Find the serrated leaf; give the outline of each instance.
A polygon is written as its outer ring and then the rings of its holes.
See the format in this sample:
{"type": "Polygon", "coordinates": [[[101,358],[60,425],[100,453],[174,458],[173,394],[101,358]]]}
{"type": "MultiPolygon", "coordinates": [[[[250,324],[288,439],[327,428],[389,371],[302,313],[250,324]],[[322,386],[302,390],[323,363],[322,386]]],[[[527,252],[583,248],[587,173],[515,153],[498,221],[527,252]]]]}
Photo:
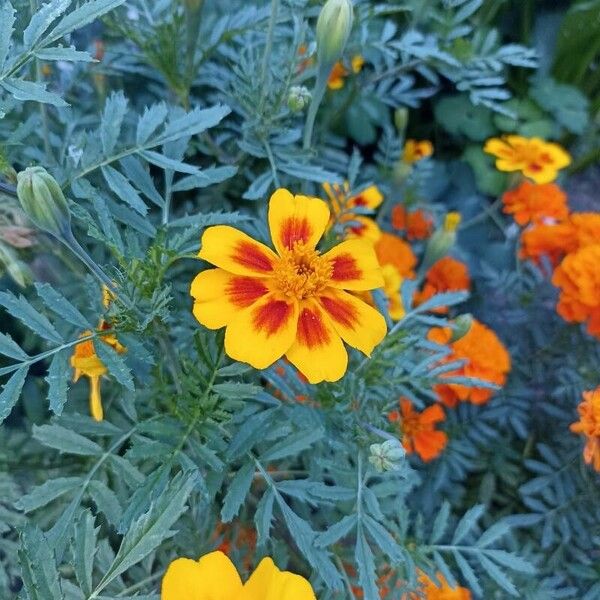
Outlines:
{"type": "Polygon", "coordinates": [[[1,74],[8,54],[10,46],[12,33],[13,33],[15,18],[15,10],[8,0],[0,5],[0,72],[1,74]]]}
{"type": "Polygon", "coordinates": [[[14,359],[20,361],[27,361],[29,357],[12,338],[8,335],[0,333],[0,354],[14,359]]]}
{"type": "Polygon", "coordinates": [[[57,107],[65,107],[69,105],[58,95],[46,90],[46,84],[39,83],[13,78],[8,78],[0,81],[0,85],[17,100],[26,101],[37,101],[35,102],[50,104],[57,107]]]}
{"type": "Polygon", "coordinates": [[[109,156],[113,151],[119,138],[124,117],[127,111],[127,100],[122,92],[113,92],[106,102],[99,131],[103,150],[105,156],[109,156]]]}
{"type": "Polygon", "coordinates": [[[221,512],[221,520],[225,523],[232,521],[236,517],[248,494],[250,489],[255,471],[254,463],[248,463],[238,470],[232,481],[228,485],[228,490],[224,500],[221,512]]]}
{"type": "Polygon", "coordinates": [[[115,526],[118,524],[122,516],[122,507],[115,493],[106,484],[99,480],[92,480],[89,484],[89,492],[99,511],[105,515],[109,523],[115,526]]]}
{"type": "Polygon", "coordinates": [[[453,555],[458,566],[469,587],[474,594],[478,595],[482,595],[482,589],[475,573],[470,565],[460,552],[456,551],[453,551],[453,555]]]}
{"type": "Polygon", "coordinates": [[[324,430],[321,428],[315,428],[308,431],[301,431],[285,438],[285,439],[274,445],[264,453],[260,457],[261,462],[266,462],[278,460],[287,456],[296,455],[307,449],[313,444],[324,436],[324,430]]]}
{"type": "Polygon", "coordinates": [[[372,551],[360,527],[359,528],[355,548],[355,558],[358,569],[359,582],[364,594],[365,600],[379,600],[379,592],[376,583],[376,576],[374,559],[372,551]]]}
{"type": "Polygon", "coordinates": [[[476,545],[479,547],[484,547],[488,546],[500,538],[505,535],[510,531],[510,527],[506,521],[502,520],[493,525],[485,531],[477,541],[476,545]]]}
{"type": "Polygon", "coordinates": [[[25,325],[34,332],[49,341],[59,344],[63,342],[62,338],[46,317],[37,310],[22,296],[17,297],[13,294],[9,292],[0,292],[0,305],[4,306],[10,313],[14,317],[20,320],[25,325]]]}
{"type": "Polygon", "coordinates": [[[367,531],[373,540],[383,552],[385,552],[393,563],[398,563],[401,559],[401,551],[399,546],[390,533],[383,526],[368,515],[363,515],[362,521],[367,531]]]}
{"type": "Polygon", "coordinates": [[[253,398],[261,391],[261,387],[251,384],[232,382],[214,384],[213,390],[224,398],[231,399],[249,399],[253,398]]]}
{"type": "Polygon", "coordinates": [[[131,371],[120,354],[107,344],[96,339],[94,345],[98,356],[104,364],[111,375],[122,385],[130,391],[134,391],[135,388],[131,371]]]}
{"type": "Polygon", "coordinates": [[[329,528],[318,535],[315,541],[316,545],[323,548],[332,545],[349,534],[357,524],[357,518],[356,514],[352,514],[345,516],[339,521],[329,527],[329,528]]]}
{"type": "Polygon", "coordinates": [[[471,530],[475,526],[477,521],[485,512],[485,505],[475,505],[465,513],[457,525],[452,540],[452,545],[457,545],[471,530]]]}
{"type": "Polygon", "coordinates": [[[74,533],[71,545],[71,550],[73,557],[73,566],[76,578],[83,593],[87,598],[92,594],[92,576],[94,561],[97,550],[96,546],[97,538],[97,534],[100,528],[94,528],[95,522],[95,518],[88,509],[80,515],[75,524],[74,529],[74,533]]]}
{"type": "Polygon", "coordinates": [[[115,169],[109,166],[102,166],[101,170],[105,180],[109,187],[117,197],[124,201],[141,215],[144,216],[148,213],[148,208],[136,189],[131,184],[125,176],[115,169]]]}
{"type": "Polygon", "coordinates": [[[50,365],[47,375],[45,379],[48,384],[48,393],[49,407],[52,412],[57,415],[61,415],[64,405],[67,400],[68,384],[70,377],[69,358],[71,357],[67,351],[62,351],[55,354],[50,365]]]}
{"type": "Polygon", "coordinates": [[[480,564],[490,577],[503,589],[513,597],[518,597],[520,596],[518,591],[514,585],[508,578],[506,574],[496,565],[494,563],[484,556],[479,556],[480,564]]]}
{"type": "Polygon", "coordinates": [[[206,130],[215,126],[227,115],[232,111],[229,107],[222,105],[216,105],[212,107],[204,109],[196,109],[168,123],[165,129],[156,139],[156,145],[163,145],[171,141],[179,140],[182,137],[196,135],[206,130]]]}
{"type": "Polygon", "coordinates": [[[28,372],[28,367],[22,367],[16,371],[4,385],[1,393],[0,394],[0,424],[9,415],[18,400],[28,372]]]}
{"type": "Polygon", "coordinates": [[[274,495],[272,488],[269,488],[263,495],[257,506],[254,519],[257,535],[257,546],[261,546],[265,544],[269,538],[273,517],[274,495]]]}
{"type": "Polygon", "coordinates": [[[139,118],[136,133],[136,141],[138,145],[142,146],[149,140],[152,135],[164,122],[168,113],[167,105],[161,102],[145,108],[143,115],[139,118]]]}
{"type": "Polygon", "coordinates": [[[78,51],[73,47],[65,47],[59,46],[56,47],[41,49],[35,52],[34,55],[38,58],[45,61],[60,61],[83,62],[96,62],[94,58],[87,52],[83,51],[78,51]]]}
{"type": "Polygon", "coordinates": [[[45,446],[55,449],[68,454],[72,454],[84,456],[94,456],[102,454],[103,450],[97,443],[75,432],[53,423],[52,425],[33,426],[33,437],[45,446]]]}
{"type": "Polygon", "coordinates": [[[23,34],[23,40],[25,47],[29,48],[33,47],[40,38],[53,22],[64,13],[71,3],[71,0],[51,0],[36,10],[31,19],[23,34]]]}
{"type": "Polygon", "coordinates": [[[82,478],[78,477],[63,477],[47,481],[40,485],[35,487],[28,493],[17,500],[15,507],[26,513],[30,512],[45,506],[56,499],[81,486],[82,478]]]}
{"type": "Polygon", "coordinates": [[[429,542],[431,544],[435,544],[440,541],[444,534],[448,525],[448,523],[450,512],[450,504],[448,501],[444,501],[434,521],[429,542]]]}
{"type": "Polygon", "coordinates": [[[73,304],[69,301],[60,293],[47,283],[39,283],[35,282],[35,287],[38,294],[48,308],[67,321],[77,327],[84,329],[90,329],[91,325],[88,321],[73,304]]]}

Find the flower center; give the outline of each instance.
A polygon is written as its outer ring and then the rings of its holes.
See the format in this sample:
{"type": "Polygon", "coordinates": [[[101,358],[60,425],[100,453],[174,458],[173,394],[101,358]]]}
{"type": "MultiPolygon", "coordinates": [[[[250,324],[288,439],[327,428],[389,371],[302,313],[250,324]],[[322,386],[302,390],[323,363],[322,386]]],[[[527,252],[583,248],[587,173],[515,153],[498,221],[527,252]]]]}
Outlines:
{"type": "Polygon", "coordinates": [[[423,430],[423,425],[422,427],[418,413],[412,413],[407,415],[403,415],[402,420],[401,426],[403,434],[407,437],[412,437],[416,434],[423,430]]]}
{"type": "Polygon", "coordinates": [[[303,299],[314,296],[323,290],[329,283],[333,270],[331,262],[321,256],[318,251],[306,246],[303,242],[295,242],[293,249],[285,249],[281,254],[281,258],[274,270],[274,278],[277,289],[286,296],[298,299],[303,299]]]}

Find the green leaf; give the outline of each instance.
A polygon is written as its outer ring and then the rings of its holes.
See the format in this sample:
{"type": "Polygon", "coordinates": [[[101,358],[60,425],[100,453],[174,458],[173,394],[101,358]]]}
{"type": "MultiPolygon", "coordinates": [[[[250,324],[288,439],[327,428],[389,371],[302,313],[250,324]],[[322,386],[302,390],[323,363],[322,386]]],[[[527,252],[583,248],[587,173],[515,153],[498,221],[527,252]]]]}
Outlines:
{"type": "Polygon", "coordinates": [[[67,47],[59,46],[57,47],[47,48],[36,51],[34,55],[38,58],[45,61],[60,61],[83,62],[97,62],[88,52],[82,51],[78,51],[73,47],[67,47]]]}
{"type": "Polygon", "coordinates": [[[221,520],[225,523],[232,521],[236,517],[250,490],[255,471],[255,467],[254,463],[248,463],[238,470],[232,481],[228,485],[228,490],[224,500],[221,512],[221,520]]]}
{"type": "Polygon", "coordinates": [[[60,293],[47,283],[35,283],[35,287],[38,294],[48,308],[61,317],[78,328],[87,329],[91,328],[89,321],[83,316],[77,308],[60,293]]]}
{"type": "Polygon", "coordinates": [[[257,535],[257,546],[262,546],[266,543],[270,536],[270,531],[272,524],[273,516],[274,494],[273,489],[269,488],[263,495],[257,506],[254,519],[257,535]]]}
{"type": "Polygon", "coordinates": [[[312,444],[321,439],[324,435],[324,430],[318,427],[308,431],[304,430],[287,437],[267,450],[260,458],[261,462],[266,462],[278,460],[291,455],[296,455],[309,448],[312,444]]]}
{"type": "Polygon", "coordinates": [[[85,510],[79,517],[75,523],[73,539],[71,545],[71,550],[73,557],[73,566],[76,578],[83,593],[87,598],[92,594],[92,576],[94,560],[96,551],[97,534],[100,528],[94,528],[95,520],[90,510],[85,510]]]}
{"type": "Polygon", "coordinates": [[[26,378],[28,370],[28,367],[22,367],[15,372],[5,384],[0,395],[0,424],[9,415],[18,400],[26,378]]]}
{"type": "Polygon", "coordinates": [[[261,391],[261,387],[251,384],[232,382],[214,384],[213,390],[224,398],[233,400],[238,399],[252,399],[261,391]]]}
{"type": "Polygon", "coordinates": [[[442,505],[433,523],[432,532],[429,541],[431,545],[438,543],[444,534],[448,525],[450,510],[450,503],[445,500],[442,505]]]}
{"type": "Polygon", "coordinates": [[[18,553],[20,561],[22,580],[30,600],[65,600],[59,581],[59,572],[54,553],[47,539],[38,527],[29,524],[21,534],[21,545],[18,553]]]}
{"type": "Polygon", "coordinates": [[[149,140],[152,135],[164,122],[168,113],[167,105],[161,102],[145,108],[143,115],[139,118],[136,133],[136,143],[140,146],[144,145],[149,140]]]}
{"type": "Polygon", "coordinates": [[[454,550],[452,553],[459,568],[468,585],[472,592],[478,596],[482,594],[482,588],[475,573],[470,565],[460,552],[454,550]]]}
{"type": "Polygon", "coordinates": [[[237,167],[228,166],[210,168],[201,170],[198,174],[182,178],[172,188],[172,192],[186,191],[198,188],[203,188],[220,183],[234,176],[238,171],[237,167]]]}
{"type": "Polygon", "coordinates": [[[143,216],[147,215],[148,208],[136,189],[131,184],[125,176],[115,169],[109,166],[103,166],[101,169],[103,176],[109,187],[117,197],[125,201],[126,203],[143,216]]]}
{"type": "Polygon", "coordinates": [[[509,580],[507,576],[500,568],[487,558],[484,556],[480,556],[479,558],[481,566],[496,583],[509,594],[514,597],[520,597],[520,595],[513,583],[509,580]]]}
{"type": "Polygon", "coordinates": [[[113,152],[120,134],[123,120],[127,111],[127,100],[122,91],[112,93],[106,102],[99,131],[104,155],[108,156],[113,152]]]}
{"type": "Polygon", "coordinates": [[[9,1],[7,0],[0,5],[0,72],[1,74],[7,58],[14,26],[15,18],[15,10],[9,1]]]}
{"type": "Polygon", "coordinates": [[[55,343],[60,344],[64,341],[52,324],[48,320],[47,318],[36,309],[22,296],[17,297],[13,294],[9,292],[0,292],[0,305],[4,306],[12,316],[20,320],[34,332],[49,341],[55,343]]]}
{"type": "Polygon", "coordinates": [[[0,354],[12,358],[21,362],[26,361],[30,358],[10,336],[6,334],[0,333],[0,354]]]}
{"type": "Polygon", "coordinates": [[[226,116],[231,112],[230,108],[220,104],[209,108],[203,109],[196,109],[168,123],[165,129],[155,140],[155,145],[163,145],[171,141],[177,140],[185,136],[189,136],[196,135],[204,131],[217,125],[226,116]]]}
{"type": "Polygon", "coordinates": [[[135,388],[131,371],[120,354],[107,344],[97,339],[93,343],[98,356],[104,364],[112,376],[122,385],[130,391],[134,391],[135,388]]]}
{"type": "Polygon", "coordinates": [[[26,48],[32,48],[53,22],[65,12],[71,3],[71,0],[51,0],[43,5],[35,11],[28,26],[24,31],[23,36],[23,41],[26,48]]]}
{"type": "Polygon", "coordinates": [[[482,548],[488,546],[500,538],[505,535],[510,531],[510,527],[508,523],[504,520],[500,520],[485,531],[479,539],[476,544],[477,546],[482,548]]]}
{"type": "Polygon", "coordinates": [[[46,90],[46,84],[42,84],[34,82],[13,78],[8,78],[0,81],[0,85],[17,100],[26,101],[33,101],[41,103],[45,103],[53,105],[57,107],[65,107],[69,105],[58,95],[46,90]]]}
{"type": "Polygon", "coordinates": [[[95,442],[75,432],[58,425],[52,424],[52,425],[33,426],[33,437],[44,445],[64,453],[85,456],[95,456],[103,453],[102,448],[95,442]]]}
{"type": "Polygon", "coordinates": [[[355,556],[356,564],[358,568],[359,582],[363,590],[365,600],[379,600],[379,594],[376,583],[376,578],[374,558],[372,551],[360,527],[359,526],[355,548],[355,556]]]}
{"type": "Polygon", "coordinates": [[[387,530],[381,524],[371,517],[363,514],[362,521],[367,531],[373,540],[379,547],[382,551],[386,553],[392,562],[392,563],[396,563],[400,562],[402,556],[400,548],[398,544],[387,530]]]}
{"type": "Polygon", "coordinates": [[[478,519],[485,513],[485,505],[475,505],[465,513],[457,525],[452,540],[452,545],[457,545],[471,530],[476,524],[478,519]]]}
{"type": "Polygon", "coordinates": [[[115,526],[118,524],[122,516],[122,507],[115,493],[103,482],[99,480],[92,480],[89,485],[89,492],[99,511],[105,515],[109,523],[115,526]]]}
{"type": "Polygon", "coordinates": [[[19,498],[15,505],[18,509],[28,513],[43,507],[58,498],[80,487],[83,481],[82,477],[63,477],[51,480],[35,487],[27,494],[19,498]]]}
{"type": "Polygon", "coordinates": [[[315,541],[316,545],[323,548],[332,545],[349,534],[357,524],[357,514],[345,515],[340,521],[339,521],[329,527],[329,528],[318,535],[315,541]]]}

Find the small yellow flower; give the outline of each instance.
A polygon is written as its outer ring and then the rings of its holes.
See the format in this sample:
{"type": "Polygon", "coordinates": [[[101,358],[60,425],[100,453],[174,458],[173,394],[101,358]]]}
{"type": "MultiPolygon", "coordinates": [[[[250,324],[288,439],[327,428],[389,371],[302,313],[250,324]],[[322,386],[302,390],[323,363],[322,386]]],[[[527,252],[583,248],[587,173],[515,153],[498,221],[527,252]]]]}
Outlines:
{"type": "Polygon", "coordinates": [[[558,175],[558,171],[569,165],[571,161],[570,155],[558,144],[546,142],[540,138],[526,138],[516,135],[508,135],[501,138],[492,138],[487,141],[484,147],[484,151],[497,157],[496,168],[501,171],[509,172],[518,171],[539,185],[554,181],[558,175]]]}
{"type": "Polygon", "coordinates": [[[462,218],[460,213],[455,211],[450,211],[445,217],[444,223],[443,227],[445,231],[450,232],[455,232],[461,222],[462,218]]]}
{"type": "Polygon", "coordinates": [[[268,220],[275,252],[237,229],[227,226],[209,227],[203,235],[199,257],[218,267],[201,272],[192,283],[190,292],[195,301],[193,311],[198,322],[211,329],[226,327],[225,350],[230,357],[259,369],[267,368],[284,355],[313,383],[338,380],[346,373],[348,358],[343,341],[369,355],[386,334],[385,321],[380,313],[349,292],[369,290],[383,286],[382,274],[372,245],[360,239],[346,240],[322,255],[315,248],[330,222],[330,211],[325,201],[304,196],[295,196],[285,189],[279,189],[270,198],[268,220]]]}
{"type": "Polygon", "coordinates": [[[360,73],[364,65],[365,61],[364,57],[361,55],[356,55],[352,57],[351,62],[352,71],[355,75],[356,74],[360,73]]]}
{"type": "Polygon", "coordinates": [[[402,319],[406,313],[403,303],[400,289],[404,278],[400,274],[394,266],[390,264],[382,265],[382,272],[384,280],[384,285],[383,290],[388,302],[388,311],[391,319],[395,321],[402,319]]]}
{"type": "Polygon", "coordinates": [[[427,140],[419,141],[412,139],[407,139],[405,145],[403,155],[403,161],[408,164],[412,164],[433,154],[433,144],[427,140]]]}
{"type": "Polygon", "coordinates": [[[185,558],[179,558],[170,564],[162,581],[161,600],[317,600],[309,582],[302,576],[286,571],[279,570],[270,557],[264,558],[247,581],[243,584],[235,567],[229,558],[219,550],[203,556],[197,561],[185,558]]]}
{"type": "MultiPolygon", "coordinates": [[[[337,61],[333,66],[328,79],[328,87],[332,90],[338,90],[343,88],[345,84],[345,79],[349,74],[348,70],[341,61],[337,61]]],[[[364,57],[360,55],[354,55],[351,60],[351,69],[352,73],[357,74],[362,70],[365,62],[364,57]]]]}

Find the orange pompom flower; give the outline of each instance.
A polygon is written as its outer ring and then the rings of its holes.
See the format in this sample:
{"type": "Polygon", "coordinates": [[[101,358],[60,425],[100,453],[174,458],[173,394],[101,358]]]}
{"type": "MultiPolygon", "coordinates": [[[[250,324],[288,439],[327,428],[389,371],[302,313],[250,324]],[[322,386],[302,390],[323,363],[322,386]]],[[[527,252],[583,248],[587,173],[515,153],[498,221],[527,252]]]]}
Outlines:
{"type": "Polygon", "coordinates": [[[382,232],[380,237],[374,246],[377,258],[381,266],[388,265],[392,265],[403,278],[412,278],[415,276],[414,267],[416,266],[417,260],[410,245],[406,241],[395,235],[386,232],[382,232]]]}
{"type": "Polygon", "coordinates": [[[405,449],[408,453],[417,453],[423,461],[428,462],[439,456],[447,444],[448,438],[445,432],[436,430],[436,424],[445,420],[445,414],[443,408],[438,404],[431,405],[421,412],[414,411],[411,401],[406,398],[400,398],[400,411],[393,411],[388,414],[388,418],[391,422],[398,423],[402,436],[402,442],[405,449]]]}
{"type": "MultiPolygon", "coordinates": [[[[432,328],[427,336],[429,340],[439,344],[446,344],[450,346],[451,353],[443,358],[441,362],[446,363],[461,360],[465,361],[464,365],[441,376],[441,378],[458,376],[475,378],[501,386],[505,383],[511,367],[510,356],[505,347],[493,331],[477,320],[473,320],[472,324],[468,332],[458,340],[451,342],[452,332],[450,328],[432,328]]],[[[482,404],[488,401],[494,392],[490,389],[453,383],[440,383],[435,386],[435,391],[446,406],[453,407],[460,401],[468,401],[474,404],[482,404]]]]}
{"type": "MultiPolygon", "coordinates": [[[[342,62],[338,61],[333,66],[328,78],[328,87],[332,90],[338,90],[343,88],[345,84],[345,79],[350,73],[349,71],[342,62]]],[[[352,73],[357,74],[362,70],[365,61],[363,55],[354,55],[351,60],[351,69],[352,73]]]]}
{"type": "Polygon", "coordinates": [[[407,239],[412,240],[419,240],[424,239],[430,236],[433,230],[433,220],[430,214],[420,209],[410,212],[408,212],[403,204],[398,204],[393,209],[391,213],[391,220],[392,226],[396,229],[405,231],[407,239]]]}
{"type": "Polygon", "coordinates": [[[560,294],[557,309],[558,314],[568,322],[587,322],[587,329],[590,334],[600,337],[600,243],[594,245],[586,246],[566,256],[559,266],[555,269],[552,279],[553,284],[560,288],[560,294]]]}
{"type": "Polygon", "coordinates": [[[346,373],[348,358],[343,341],[368,355],[386,335],[385,320],[379,312],[346,290],[363,291],[381,287],[384,281],[372,244],[359,239],[346,240],[322,255],[315,249],[329,222],[330,212],[326,203],[320,199],[293,195],[285,189],[279,189],[270,198],[268,218],[271,236],[276,252],[237,229],[227,226],[212,226],[204,232],[199,257],[218,267],[198,273],[191,286],[191,295],[195,298],[193,312],[199,322],[210,329],[226,327],[225,351],[232,358],[249,364],[258,369],[265,369],[284,355],[313,383],[338,380],[346,373]]]}
{"type": "Polygon", "coordinates": [[[557,221],[564,221],[568,216],[569,212],[566,195],[558,185],[552,183],[542,184],[535,184],[525,180],[521,185],[514,189],[506,192],[502,198],[504,206],[503,211],[508,214],[512,214],[515,222],[521,226],[525,226],[529,223],[539,223],[549,219],[557,221]]]}
{"type": "Polygon", "coordinates": [[[578,406],[579,420],[569,427],[572,432],[584,435],[586,438],[583,455],[586,463],[592,465],[595,470],[600,472],[600,386],[595,389],[596,390],[583,392],[583,400],[578,406]]]}
{"type": "Polygon", "coordinates": [[[501,171],[509,172],[518,171],[538,184],[544,184],[554,181],[558,175],[558,171],[569,165],[571,161],[570,155],[558,144],[546,142],[540,138],[527,138],[516,135],[508,135],[501,138],[492,138],[487,140],[484,147],[484,151],[497,157],[496,168],[501,171]]]}
{"type": "Polygon", "coordinates": [[[537,224],[523,232],[521,236],[521,247],[519,253],[520,259],[530,259],[539,264],[541,256],[547,256],[553,265],[558,264],[564,255],[576,249],[577,245],[574,228],[570,222],[564,222],[555,224],[537,224]]]}
{"type": "Polygon", "coordinates": [[[420,589],[418,594],[411,593],[404,596],[402,600],[471,600],[471,592],[466,588],[459,586],[455,588],[451,587],[440,571],[436,574],[436,578],[440,585],[427,576],[423,571],[419,571],[418,577],[420,589]]]}
{"type": "MultiPolygon", "coordinates": [[[[449,256],[445,256],[433,264],[426,275],[425,282],[422,290],[415,293],[414,301],[416,305],[423,303],[435,295],[440,293],[458,291],[469,291],[471,282],[467,266],[462,262],[449,256]]],[[[448,313],[448,307],[437,307],[433,312],[448,313]]]]}
{"type": "Polygon", "coordinates": [[[416,162],[432,155],[434,150],[433,145],[430,141],[426,140],[420,141],[412,139],[407,139],[405,143],[402,160],[408,164],[412,164],[416,162]]]}
{"type": "Polygon", "coordinates": [[[171,562],[163,578],[161,588],[161,600],[264,600],[268,599],[287,600],[317,600],[309,582],[302,576],[286,571],[279,570],[271,558],[264,558],[246,582],[243,584],[236,568],[229,558],[219,550],[203,556],[197,561],[186,558],[180,558],[171,562]]]}

